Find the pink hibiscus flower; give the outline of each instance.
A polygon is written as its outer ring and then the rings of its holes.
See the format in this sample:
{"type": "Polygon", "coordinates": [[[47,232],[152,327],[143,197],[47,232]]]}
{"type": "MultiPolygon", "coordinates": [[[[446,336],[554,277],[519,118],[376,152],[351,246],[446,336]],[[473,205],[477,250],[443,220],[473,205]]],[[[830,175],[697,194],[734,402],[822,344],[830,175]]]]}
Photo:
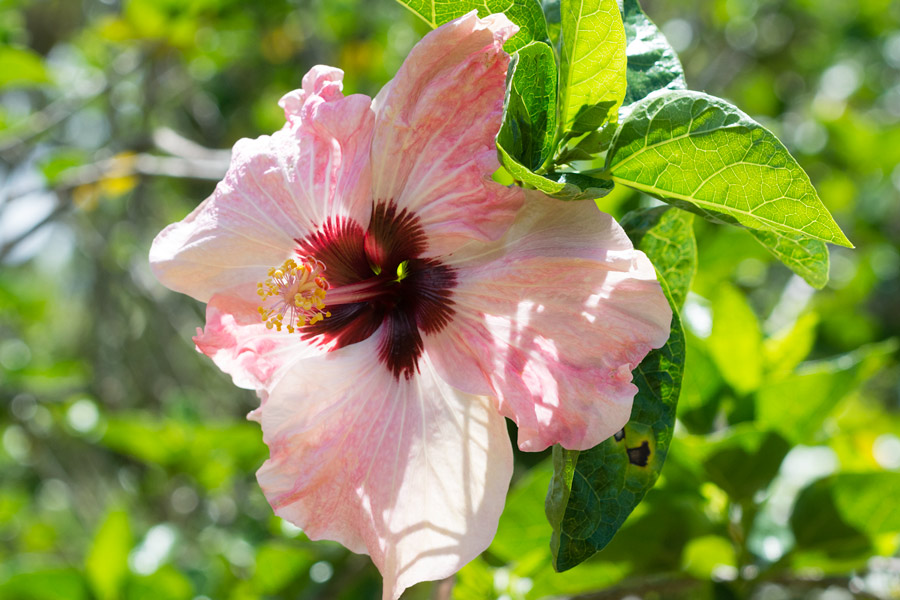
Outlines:
{"type": "Polygon", "coordinates": [[[259,421],[271,455],[257,475],[274,512],[302,528],[311,539],[335,539],[354,552],[369,553],[384,577],[384,598],[396,599],[410,584],[449,576],[490,545],[503,507],[513,464],[504,416],[517,422],[519,448],[536,452],[556,442],[573,449],[589,449],[620,429],[629,417],[635,390],[630,373],[651,348],[661,347],[668,337],[671,313],[648,259],[634,248],[620,227],[591,203],[564,203],[493,182],[490,175],[498,168],[494,139],[500,125],[509,57],[501,46],[517,30],[502,14],[479,19],[473,12],[430,32],[412,51],[395,78],[373,99],[360,95],[342,96],[341,70],[318,66],[303,77],[303,87],[280,100],[288,123],[274,135],[237,142],[229,171],[212,196],[182,221],[169,226],[155,239],[149,256],[156,276],[168,287],[208,303],[206,326],[194,342],[240,385],[257,391],[263,404],[250,416],[259,421]]]}

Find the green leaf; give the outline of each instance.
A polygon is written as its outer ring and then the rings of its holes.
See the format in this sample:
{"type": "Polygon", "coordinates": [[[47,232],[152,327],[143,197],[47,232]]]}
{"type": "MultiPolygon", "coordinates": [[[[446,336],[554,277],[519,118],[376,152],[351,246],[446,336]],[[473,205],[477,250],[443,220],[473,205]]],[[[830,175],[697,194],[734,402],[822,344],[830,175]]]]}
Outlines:
{"type": "Polygon", "coordinates": [[[626,41],[624,28],[616,0],[561,0],[561,14],[560,116],[563,132],[583,133],[597,129],[607,122],[615,122],[625,94],[626,82],[626,41]]]}
{"type": "Polygon", "coordinates": [[[538,42],[527,45],[519,50],[513,60],[511,81],[508,86],[504,110],[504,120],[497,137],[497,145],[505,151],[507,157],[531,171],[539,170],[553,150],[556,127],[556,109],[557,75],[556,64],[552,49],[546,43],[538,42]]]}
{"type": "Polygon", "coordinates": [[[678,309],[682,308],[697,266],[697,249],[693,229],[693,215],[667,206],[629,212],[621,219],[620,223],[635,245],[649,255],[659,271],[661,284],[667,287],[667,294],[678,309]]]}
{"type": "Polygon", "coordinates": [[[707,445],[703,450],[704,457],[703,464],[710,480],[725,491],[730,497],[738,501],[748,501],[759,491],[766,488],[778,472],[782,461],[790,449],[790,445],[778,433],[758,430],[752,427],[739,427],[731,430],[724,436],[707,445]]]}
{"type": "Polygon", "coordinates": [[[707,344],[710,354],[725,381],[740,394],[748,394],[757,389],[762,381],[763,368],[762,333],[756,316],[741,293],[731,285],[723,284],[712,301],[713,325],[707,344]]]}
{"type": "Polygon", "coordinates": [[[97,531],[86,559],[85,573],[98,600],[111,600],[121,597],[122,586],[128,574],[128,556],[133,544],[132,533],[127,513],[121,510],[112,510],[107,515],[97,531]]]}
{"type": "Polygon", "coordinates": [[[546,41],[548,37],[547,26],[541,4],[536,0],[396,0],[402,5],[418,16],[433,28],[464,15],[474,10],[478,10],[478,16],[482,18],[494,13],[504,13],[515,24],[519,26],[519,32],[504,45],[507,52],[512,52],[534,41],[546,41]]]}
{"type": "Polygon", "coordinates": [[[626,73],[627,85],[624,104],[628,105],[638,101],[654,91],[661,89],[685,89],[686,85],[682,67],[676,53],[656,26],[646,15],[641,8],[638,0],[623,0],[623,19],[627,42],[627,69],[626,73]]]}
{"type": "Polygon", "coordinates": [[[682,571],[700,580],[710,579],[717,568],[721,566],[736,567],[738,563],[736,558],[734,545],[731,540],[720,536],[711,535],[694,538],[686,545],[683,555],[682,571]]]}
{"type": "Polygon", "coordinates": [[[556,131],[557,69],[552,49],[546,43],[536,42],[521,48],[515,58],[505,103],[503,123],[497,137],[498,156],[501,163],[514,180],[525,187],[537,189],[553,197],[564,200],[581,200],[598,198],[607,194],[614,187],[610,179],[598,179],[577,173],[539,173],[553,153],[556,131]]]}
{"type": "Polygon", "coordinates": [[[751,229],[748,230],[753,237],[778,259],[812,286],[817,289],[822,289],[828,283],[829,269],[829,255],[827,245],[822,241],[784,232],[764,231],[751,229]]]}
{"type": "MultiPolygon", "coordinates": [[[[592,449],[580,452],[553,447],[554,474],[547,497],[545,510],[554,532],[551,541],[555,569],[561,571],[571,568],[606,546],[630,514],[659,477],[672,435],[684,364],[684,337],[678,312],[674,307],[671,335],[665,346],[649,353],[633,373],[634,382],[638,389],[629,421],[621,432],[592,449]]],[[[625,221],[636,247],[647,253],[657,269],[661,283],[670,303],[675,306],[674,297],[682,298],[689,284],[696,258],[696,248],[689,219],[671,216],[668,211],[651,210],[633,214],[625,221]],[[679,246],[676,250],[661,241],[670,235],[679,246]],[[666,273],[673,275],[675,283],[667,282],[666,273]]]]}
{"type": "Polygon", "coordinates": [[[783,375],[790,374],[809,354],[813,347],[816,337],[816,329],[819,323],[819,316],[815,313],[809,312],[799,317],[789,330],[781,331],[764,341],[765,371],[770,375],[783,375]]]}
{"type": "Polygon", "coordinates": [[[186,576],[171,565],[165,565],[150,575],[139,576],[135,575],[130,578],[125,596],[129,600],[189,600],[196,597],[191,582],[186,576]]]}
{"type": "Polygon", "coordinates": [[[790,520],[790,524],[798,548],[820,550],[834,557],[848,557],[866,552],[871,545],[862,531],[846,521],[836,505],[832,484],[835,478],[823,478],[812,483],[801,491],[796,500],[790,520]]]}
{"type": "Polygon", "coordinates": [[[553,447],[554,474],[547,497],[546,512],[553,529],[551,544],[555,567],[559,572],[574,567],[607,545],[630,514],[659,477],[673,432],[677,400],[680,389],[684,358],[684,339],[679,317],[675,312],[669,341],[660,349],[651,351],[632,374],[638,388],[629,422],[620,433],[589,450],[579,452],[553,447]]]}
{"type": "Polygon", "coordinates": [[[813,443],[823,424],[841,400],[856,389],[860,383],[884,366],[888,358],[898,348],[894,339],[882,343],[869,345],[835,358],[801,365],[797,373],[786,378],[767,383],[758,390],[756,397],[756,410],[758,423],[780,432],[784,437],[797,443],[813,443]],[[803,400],[786,402],[786,398],[803,400]]]}
{"type": "Polygon", "coordinates": [[[0,582],[0,599],[5,600],[86,600],[90,596],[81,574],[76,569],[64,568],[48,568],[45,569],[16,573],[4,581],[0,582]]]}
{"type": "Polygon", "coordinates": [[[501,163],[517,183],[527,187],[539,190],[550,196],[561,200],[572,201],[594,199],[602,197],[609,193],[614,185],[610,179],[599,179],[576,173],[550,173],[545,176],[534,173],[519,163],[509,155],[503,147],[498,145],[498,154],[501,163]]]}
{"type": "Polygon", "coordinates": [[[263,594],[274,595],[281,591],[294,581],[301,577],[317,559],[316,555],[309,550],[288,545],[283,542],[268,542],[259,548],[255,562],[255,570],[251,581],[253,589],[263,594]]]}
{"type": "Polygon", "coordinates": [[[49,75],[44,65],[40,55],[29,49],[4,46],[0,48],[0,89],[7,89],[17,87],[23,87],[46,83],[50,81],[49,75]]]}
{"type": "Polygon", "coordinates": [[[514,562],[520,559],[526,554],[535,550],[547,553],[546,541],[550,531],[550,527],[540,511],[543,495],[548,486],[552,473],[552,466],[550,460],[544,460],[526,473],[512,488],[507,498],[505,507],[499,522],[497,532],[490,547],[490,554],[508,562],[514,562]]]}
{"type": "Polygon", "coordinates": [[[555,567],[559,572],[573,567],[605,547],[659,477],[672,438],[677,404],[683,375],[685,340],[678,311],[690,285],[696,263],[696,248],[690,215],[664,207],[629,213],[623,221],[623,225],[636,247],[646,253],[655,267],[664,292],[673,309],[670,338],[662,348],[651,351],[633,372],[633,380],[638,389],[629,421],[620,433],[589,450],[578,452],[555,446],[553,450],[554,472],[544,509],[553,528],[551,547],[555,567]]]}
{"type": "Polygon", "coordinates": [[[871,536],[900,532],[900,510],[897,510],[896,499],[900,497],[900,472],[871,472],[869,473],[841,473],[834,476],[829,481],[836,508],[846,522],[871,536]]]}
{"type": "Polygon", "coordinates": [[[635,104],[621,125],[607,156],[606,168],[614,180],[676,205],[722,221],[740,224],[749,228],[803,236],[852,247],[819,198],[807,175],[775,136],[738,109],[723,100],[699,92],[666,90],[652,94],[635,104]]]}
{"type": "Polygon", "coordinates": [[[554,48],[558,47],[558,43],[561,26],[561,17],[560,0],[541,0],[541,4],[544,12],[547,24],[550,41],[554,48]]]}

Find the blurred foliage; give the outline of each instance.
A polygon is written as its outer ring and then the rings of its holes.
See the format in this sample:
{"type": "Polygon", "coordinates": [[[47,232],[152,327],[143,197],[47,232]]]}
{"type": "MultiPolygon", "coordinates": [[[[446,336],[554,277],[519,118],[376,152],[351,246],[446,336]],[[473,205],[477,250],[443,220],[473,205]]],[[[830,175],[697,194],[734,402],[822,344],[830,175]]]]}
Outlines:
{"type": "MultiPolygon", "coordinates": [[[[428,26],[392,0],[279,0],[251,3],[228,0],[0,0],[0,533],[0,600],[138,599],[378,598],[381,580],[368,560],[331,543],[314,543],[272,515],[252,475],[267,455],[256,425],[242,421],[255,402],[193,349],[189,338],[203,319],[202,305],[161,288],[150,275],[146,256],[152,236],[210,194],[231,144],[281,127],[278,100],[315,63],[333,64],[346,70],[346,92],[377,93],[428,26]]],[[[544,500],[552,471],[548,456],[517,454],[516,477],[494,544],[457,576],[454,599],[567,597],[752,598],[900,597],[897,497],[900,493],[900,304],[900,4],[891,0],[644,0],[644,8],[680,53],[689,87],[727,98],[774,131],[802,164],[856,249],[832,248],[831,281],[818,293],[773,258],[747,232],[695,220],[699,268],[685,307],[686,369],[676,431],[662,476],[604,551],[563,575],[553,572],[544,500]]],[[[638,194],[616,190],[599,203],[616,216],[654,204],[638,194]]],[[[430,597],[430,583],[409,590],[409,599],[430,597]]]]}

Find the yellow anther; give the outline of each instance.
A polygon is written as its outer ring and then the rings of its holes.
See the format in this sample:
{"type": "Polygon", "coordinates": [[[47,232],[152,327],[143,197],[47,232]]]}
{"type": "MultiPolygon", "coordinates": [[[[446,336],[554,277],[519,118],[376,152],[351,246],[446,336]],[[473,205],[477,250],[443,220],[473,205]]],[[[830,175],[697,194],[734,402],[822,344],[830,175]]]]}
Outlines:
{"type": "Polygon", "coordinates": [[[257,284],[257,293],[266,304],[258,307],[258,311],[267,328],[280,331],[284,325],[291,334],[304,326],[316,323],[332,315],[324,310],[326,293],[329,286],[323,275],[326,266],[313,258],[300,257],[299,263],[294,259],[287,259],[281,266],[268,269],[268,279],[257,284]]]}

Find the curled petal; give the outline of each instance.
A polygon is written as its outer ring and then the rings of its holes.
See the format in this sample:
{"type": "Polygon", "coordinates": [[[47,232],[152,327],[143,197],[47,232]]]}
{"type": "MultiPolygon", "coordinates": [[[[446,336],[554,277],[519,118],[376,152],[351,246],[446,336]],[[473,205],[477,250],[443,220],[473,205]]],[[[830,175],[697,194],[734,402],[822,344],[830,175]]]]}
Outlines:
{"type": "Polygon", "coordinates": [[[311,539],[334,539],[354,551],[369,553],[384,577],[384,599],[397,599],[406,587],[421,581],[446,578],[487,548],[497,528],[512,470],[512,455],[504,422],[486,398],[458,393],[436,376],[426,356],[423,360],[421,376],[399,381],[373,358],[377,342],[374,338],[295,365],[271,391],[260,413],[264,439],[270,449],[270,457],[258,473],[259,483],[277,514],[301,527],[311,539]]]}
{"type": "Polygon", "coordinates": [[[651,264],[644,254],[636,250],[616,222],[589,202],[563,204],[538,194],[532,197],[507,235],[488,250],[463,249],[453,257],[460,281],[452,296],[459,314],[454,326],[424,341],[440,373],[451,385],[468,392],[495,396],[501,413],[515,420],[519,428],[519,446],[524,450],[537,451],[557,442],[570,449],[590,449],[620,429],[629,418],[636,387],[631,382],[631,371],[651,349],[661,347],[668,339],[671,313],[651,264]]]}
{"type": "Polygon", "coordinates": [[[372,146],[373,196],[376,201],[395,201],[400,207],[413,211],[420,217],[428,235],[430,254],[436,255],[454,247],[463,239],[496,240],[510,225],[522,201],[521,190],[498,185],[490,176],[499,167],[494,139],[501,125],[506,73],[510,57],[502,49],[503,43],[518,30],[502,13],[479,19],[474,11],[429,33],[412,50],[394,79],[383,89],[374,102],[377,118],[372,146]]]}
{"type": "Polygon", "coordinates": [[[229,170],[212,195],[183,220],[167,227],[154,240],[150,253],[151,266],[158,279],[172,289],[207,302],[214,293],[243,286],[246,298],[252,297],[253,288],[269,268],[280,263],[292,253],[297,238],[302,238],[329,217],[342,215],[368,219],[370,199],[370,176],[368,156],[374,117],[366,96],[343,97],[340,93],[340,71],[316,67],[304,80],[304,89],[282,99],[289,123],[273,135],[241,140],[235,145],[229,170]]]}

